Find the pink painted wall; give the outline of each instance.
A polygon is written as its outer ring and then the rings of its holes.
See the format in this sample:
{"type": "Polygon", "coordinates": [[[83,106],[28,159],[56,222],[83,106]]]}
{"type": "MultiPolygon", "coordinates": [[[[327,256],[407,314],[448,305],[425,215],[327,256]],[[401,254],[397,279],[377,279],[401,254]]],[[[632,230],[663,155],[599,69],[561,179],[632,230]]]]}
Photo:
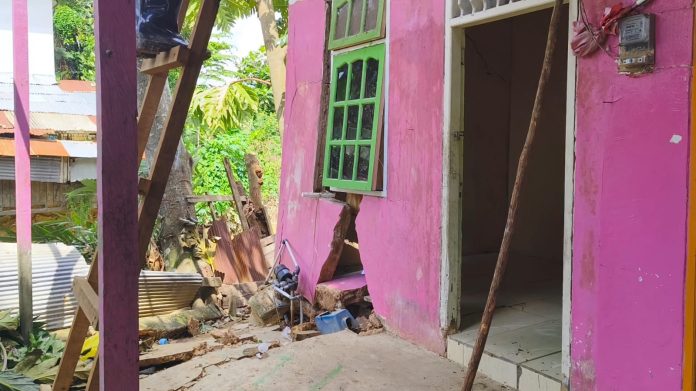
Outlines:
{"type": "MultiPolygon", "coordinates": [[[[439,283],[441,241],[440,226],[444,53],[444,5],[442,0],[422,0],[410,2],[392,1],[389,37],[389,69],[387,133],[387,198],[364,197],[356,223],[362,261],[375,310],[385,318],[389,327],[403,337],[442,354],[445,347],[439,324],[439,283]]],[[[329,251],[329,246],[341,206],[328,201],[303,198],[301,192],[311,192],[315,159],[321,88],[325,9],[323,0],[298,0],[290,5],[289,48],[287,63],[287,82],[284,143],[278,237],[289,240],[301,262],[303,291],[308,298],[312,298],[320,269],[329,251]]]]}
{"type": "MultiPolygon", "coordinates": [[[[692,54],[693,9],[690,0],[654,1],[649,11],[657,14],[657,71],[653,74],[635,79],[617,75],[615,62],[601,52],[578,62],[576,171],[573,250],[571,384],[574,390],[681,390],[683,341],[683,308],[686,235],[690,81],[692,54]],[[681,137],[681,143],[669,142],[675,135],[681,137]]],[[[585,0],[588,13],[595,23],[605,7],[615,0],[585,0]]]]}

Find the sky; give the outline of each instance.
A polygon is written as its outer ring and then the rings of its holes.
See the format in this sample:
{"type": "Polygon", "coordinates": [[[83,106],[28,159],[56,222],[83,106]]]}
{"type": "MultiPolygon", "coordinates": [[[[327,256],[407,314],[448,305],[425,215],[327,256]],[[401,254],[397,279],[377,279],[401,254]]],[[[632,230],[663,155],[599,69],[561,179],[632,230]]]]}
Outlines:
{"type": "Polygon", "coordinates": [[[230,42],[233,46],[233,53],[239,57],[245,57],[250,51],[257,50],[263,45],[263,38],[258,18],[254,14],[237,22],[231,32],[230,42]]]}

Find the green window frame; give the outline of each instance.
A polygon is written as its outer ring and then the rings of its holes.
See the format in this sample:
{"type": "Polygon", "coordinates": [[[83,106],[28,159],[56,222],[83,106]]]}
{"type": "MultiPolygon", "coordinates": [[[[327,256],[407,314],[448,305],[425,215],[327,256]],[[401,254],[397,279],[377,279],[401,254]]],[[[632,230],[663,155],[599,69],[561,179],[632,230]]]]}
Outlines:
{"type": "Polygon", "coordinates": [[[384,0],[333,0],[332,4],[329,47],[332,50],[342,48],[384,37],[384,0]]]}
{"type": "Polygon", "coordinates": [[[375,165],[380,155],[383,99],[382,98],[385,49],[385,44],[379,44],[336,55],[333,60],[328,119],[327,123],[323,181],[324,186],[347,190],[373,191],[377,172],[375,165]]]}

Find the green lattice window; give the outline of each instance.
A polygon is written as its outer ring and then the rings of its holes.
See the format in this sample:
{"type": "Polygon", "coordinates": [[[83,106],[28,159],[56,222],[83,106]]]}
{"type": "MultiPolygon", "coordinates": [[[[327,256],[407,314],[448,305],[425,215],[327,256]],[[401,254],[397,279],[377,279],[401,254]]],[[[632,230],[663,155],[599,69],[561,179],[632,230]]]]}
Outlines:
{"type": "Polygon", "coordinates": [[[323,185],[342,189],[368,191],[375,190],[376,172],[376,162],[380,154],[382,93],[385,44],[379,44],[336,55],[333,59],[330,103],[328,120],[324,166],[323,185]]]}
{"type": "Polygon", "coordinates": [[[384,0],[332,0],[332,7],[329,49],[335,49],[353,45],[383,37],[384,0]]]}

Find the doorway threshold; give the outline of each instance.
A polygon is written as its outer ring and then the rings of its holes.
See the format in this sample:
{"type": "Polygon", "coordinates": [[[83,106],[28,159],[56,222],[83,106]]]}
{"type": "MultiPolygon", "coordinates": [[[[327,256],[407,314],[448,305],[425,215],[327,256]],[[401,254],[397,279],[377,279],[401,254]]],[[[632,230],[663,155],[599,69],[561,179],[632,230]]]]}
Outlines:
{"type": "MultiPolygon", "coordinates": [[[[496,309],[485,350],[479,368],[479,373],[497,382],[521,391],[560,391],[562,383],[562,369],[561,338],[562,324],[560,311],[553,311],[554,306],[543,300],[539,300],[521,305],[496,309]]],[[[463,366],[468,364],[478,332],[479,321],[465,328],[462,332],[448,336],[447,358],[463,366]]],[[[473,314],[464,318],[469,321],[480,318],[481,314],[473,314]]]]}

